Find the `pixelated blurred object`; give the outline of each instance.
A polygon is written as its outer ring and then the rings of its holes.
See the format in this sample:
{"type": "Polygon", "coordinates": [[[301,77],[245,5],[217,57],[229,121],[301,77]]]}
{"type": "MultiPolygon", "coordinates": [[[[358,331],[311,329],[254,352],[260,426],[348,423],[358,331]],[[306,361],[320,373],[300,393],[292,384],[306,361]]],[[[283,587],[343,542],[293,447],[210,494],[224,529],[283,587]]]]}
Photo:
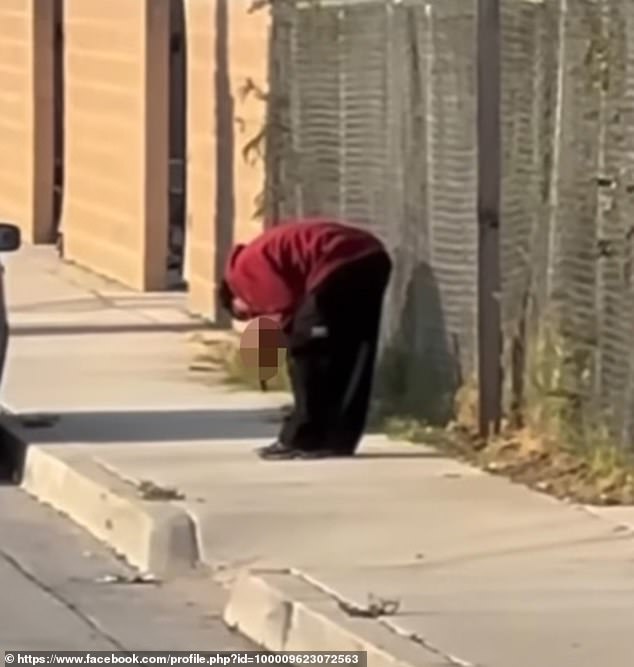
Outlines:
{"type": "Polygon", "coordinates": [[[262,391],[267,391],[267,383],[275,378],[282,368],[285,350],[284,338],[278,323],[273,318],[261,317],[251,321],[242,333],[240,347],[240,357],[246,373],[257,380],[262,391]]]}

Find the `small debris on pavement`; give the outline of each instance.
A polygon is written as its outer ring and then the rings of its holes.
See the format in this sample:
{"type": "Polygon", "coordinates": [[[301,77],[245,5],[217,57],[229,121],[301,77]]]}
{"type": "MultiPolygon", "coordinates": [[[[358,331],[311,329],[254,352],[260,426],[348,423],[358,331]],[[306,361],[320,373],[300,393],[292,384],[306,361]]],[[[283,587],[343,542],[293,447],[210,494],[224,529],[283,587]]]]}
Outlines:
{"type": "Polygon", "coordinates": [[[100,584],[109,584],[118,583],[124,578],[119,575],[104,575],[97,578],[95,581],[100,584]]]}
{"type": "Polygon", "coordinates": [[[145,500],[154,501],[185,500],[185,495],[176,489],[168,487],[162,487],[153,482],[148,480],[144,480],[139,483],[138,488],[140,495],[145,500]]]}
{"type": "Polygon", "coordinates": [[[614,533],[628,533],[633,531],[632,527],[628,525],[622,524],[618,524],[620,525],[615,526],[613,530],[614,533]]]}
{"type": "Polygon", "coordinates": [[[219,366],[218,363],[206,360],[204,361],[198,361],[194,362],[189,365],[189,371],[194,372],[207,372],[217,370],[219,366]]]}
{"type": "Polygon", "coordinates": [[[119,574],[115,575],[105,575],[96,579],[96,582],[102,584],[115,584],[138,585],[142,584],[149,585],[149,584],[158,585],[162,582],[153,575],[149,574],[140,574],[128,576],[119,574]]]}
{"type": "Polygon", "coordinates": [[[400,600],[391,600],[375,596],[371,593],[368,593],[368,605],[364,607],[342,600],[338,601],[339,607],[350,616],[358,618],[378,618],[384,616],[395,615],[400,608],[400,600]]]}
{"type": "Polygon", "coordinates": [[[616,506],[622,504],[618,500],[611,495],[607,493],[600,493],[599,498],[600,504],[604,506],[616,506]]]}

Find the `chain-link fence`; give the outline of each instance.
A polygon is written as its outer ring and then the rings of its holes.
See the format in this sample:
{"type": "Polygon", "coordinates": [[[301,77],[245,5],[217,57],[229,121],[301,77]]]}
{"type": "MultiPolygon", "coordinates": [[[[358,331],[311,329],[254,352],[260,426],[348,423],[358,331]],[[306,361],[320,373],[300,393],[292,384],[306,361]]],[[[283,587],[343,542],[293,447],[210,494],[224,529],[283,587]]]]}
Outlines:
{"type": "MultiPolygon", "coordinates": [[[[395,260],[395,272],[386,306],[382,376],[385,393],[396,399],[401,407],[439,421],[451,415],[457,390],[477,379],[477,273],[476,0],[274,0],[271,52],[266,199],[271,216],[329,214],[371,228],[385,241],[395,260]]],[[[634,408],[634,289],[631,284],[633,231],[634,163],[634,4],[625,0],[502,0],[502,125],[503,165],[501,242],[504,393],[507,411],[534,419],[564,418],[598,435],[597,424],[622,443],[632,444],[634,408]]]]}
{"type": "Polygon", "coordinates": [[[582,436],[589,446],[609,439],[630,448],[634,445],[633,418],[634,293],[630,273],[632,259],[634,124],[634,6],[626,0],[552,0],[544,5],[547,33],[540,61],[542,89],[547,91],[540,118],[547,160],[543,167],[545,195],[535,201],[545,207],[532,253],[531,289],[533,324],[528,340],[535,342],[528,354],[530,405],[539,418],[565,425],[571,435],[582,436]]]}

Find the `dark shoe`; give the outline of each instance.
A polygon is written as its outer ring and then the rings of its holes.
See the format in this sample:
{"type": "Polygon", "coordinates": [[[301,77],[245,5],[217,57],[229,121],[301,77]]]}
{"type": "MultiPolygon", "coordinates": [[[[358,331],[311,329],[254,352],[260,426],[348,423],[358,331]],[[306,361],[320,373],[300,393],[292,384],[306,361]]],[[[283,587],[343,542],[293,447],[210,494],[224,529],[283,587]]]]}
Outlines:
{"type": "Polygon", "coordinates": [[[270,445],[257,450],[259,457],[265,460],[310,460],[336,457],[349,456],[349,454],[342,453],[331,450],[322,449],[316,450],[305,450],[289,447],[277,441],[270,445]]]}
{"type": "Polygon", "coordinates": [[[276,441],[269,446],[262,447],[256,450],[259,457],[265,460],[289,460],[298,458],[301,453],[300,451],[286,446],[278,441],[276,441]]]}

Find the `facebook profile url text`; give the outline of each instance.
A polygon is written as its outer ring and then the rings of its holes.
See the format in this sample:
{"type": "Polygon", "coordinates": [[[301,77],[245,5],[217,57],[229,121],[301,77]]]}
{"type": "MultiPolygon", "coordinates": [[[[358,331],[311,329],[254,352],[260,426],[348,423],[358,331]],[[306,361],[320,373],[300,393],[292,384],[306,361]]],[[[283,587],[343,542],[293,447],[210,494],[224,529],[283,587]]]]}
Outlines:
{"type": "Polygon", "coordinates": [[[10,667],[18,665],[106,665],[164,665],[168,667],[187,666],[219,666],[226,667],[232,665],[299,665],[347,665],[351,667],[366,667],[367,658],[364,652],[332,652],[318,651],[302,652],[298,651],[278,652],[250,651],[189,652],[185,651],[171,652],[115,652],[101,651],[97,652],[59,651],[14,652],[6,651],[5,656],[5,666],[10,667]]]}

